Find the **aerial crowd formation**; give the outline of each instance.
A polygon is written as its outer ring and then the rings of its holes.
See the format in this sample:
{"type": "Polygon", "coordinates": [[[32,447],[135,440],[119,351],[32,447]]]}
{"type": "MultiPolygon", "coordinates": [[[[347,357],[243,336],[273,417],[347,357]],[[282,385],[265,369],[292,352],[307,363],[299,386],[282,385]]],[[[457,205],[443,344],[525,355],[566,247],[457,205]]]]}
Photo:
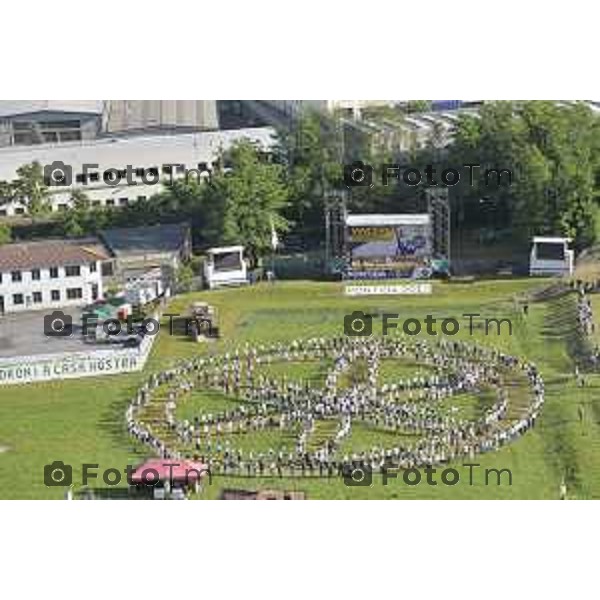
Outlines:
{"type": "Polygon", "coordinates": [[[400,468],[417,468],[447,463],[485,452],[495,451],[527,432],[535,423],[544,402],[544,383],[534,364],[491,348],[460,341],[440,341],[434,344],[397,337],[375,338],[320,338],[267,345],[248,346],[219,356],[198,357],[151,376],[131,401],[125,413],[129,434],[165,459],[193,458],[205,464],[213,474],[240,476],[337,476],[359,466],[377,470],[390,463],[400,468]],[[199,391],[213,390],[237,401],[232,409],[220,412],[203,411],[190,419],[177,419],[177,407],[199,391]],[[269,366],[282,363],[295,364],[309,362],[325,363],[330,366],[322,386],[306,381],[295,381],[269,374],[269,366]],[[380,382],[382,362],[400,361],[421,367],[418,375],[380,382]],[[482,405],[474,418],[467,418],[454,398],[489,391],[493,399],[482,405]],[[506,379],[519,380],[527,401],[519,403],[518,411],[510,411],[506,379]],[[377,444],[366,447],[352,439],[357,423],[375,433],[377,444]],[[255,434],[272,434],[272,447],[247,445],[255,434]],[[322,421],[330,423],[327,436],[314,435],[322,421]]]}

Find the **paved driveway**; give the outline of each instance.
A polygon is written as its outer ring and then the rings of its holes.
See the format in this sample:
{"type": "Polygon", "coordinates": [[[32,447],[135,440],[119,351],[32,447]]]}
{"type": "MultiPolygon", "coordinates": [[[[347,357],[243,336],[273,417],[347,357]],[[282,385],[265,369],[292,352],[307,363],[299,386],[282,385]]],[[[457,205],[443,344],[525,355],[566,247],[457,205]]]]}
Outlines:
{"type": "Polygon", "coordinates": [[[73,334],[69,337],[47,337],[44,333],[44,317],[47,311],[34,311],[16,314],[10,314],[0,317],[0,357],[25,356],[32,355],[84,351],[99,347],[84,342],[81,333],[81,317],[82,311],[78,309],[62,310],[73,318],[73,334]]]}

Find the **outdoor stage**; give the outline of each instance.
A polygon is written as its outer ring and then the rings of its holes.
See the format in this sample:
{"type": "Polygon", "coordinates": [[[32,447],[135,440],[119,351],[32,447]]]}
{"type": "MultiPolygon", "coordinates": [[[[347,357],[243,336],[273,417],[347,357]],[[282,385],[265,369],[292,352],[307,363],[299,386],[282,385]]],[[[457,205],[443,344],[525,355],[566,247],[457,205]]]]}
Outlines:
{"type": "Polygon", "coordinates": [[[450,266],[450,209],[446,194],[430,192],[427,199],[427,212],[391,214],[352,214],[348,212],[344,198],[331,199],[326,206],[326,261],[331,272],[338,274],[343,280],[362,281],[405,279],[426,279],[437,274],[448,275],[450,266]]]}
{"type": "Polygon", "coordinates": [[[344,237],[344,263],[343,278],[350,280],[382,280],[405,278],[425,278],[431,275],[430,262],[432,258],[433,246],[431,219],[429,214],[400,214],[396,215],[371,214],[367,215],[348,215],[345,220],[344,237]]]}

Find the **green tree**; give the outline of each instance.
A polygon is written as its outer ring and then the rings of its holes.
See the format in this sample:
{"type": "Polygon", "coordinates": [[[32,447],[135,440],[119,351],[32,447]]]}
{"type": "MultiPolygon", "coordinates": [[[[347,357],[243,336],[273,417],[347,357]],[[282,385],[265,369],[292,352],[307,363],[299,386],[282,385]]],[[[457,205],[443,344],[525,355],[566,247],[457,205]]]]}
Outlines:
{"type": "Polygon", "coordinates": [[[45,182],[42,167],[40,163],[36,161],[30,164],[23,165],[17,169],[17,177],[12,184],[14,192],[14,196],[22,199],[27,205],[29,214],[34,218],[38,216],[45,216],[52,210],[48,201],[50,195],[48,187],[45,182]]]}
{"type": "Polygon", "coordinates": [[[221,233],[220,208],[208,199],[209,187],[206,181],[200,181],[196,176],[190,176],[186,178],[177,179],[166,185],[158,195],[150,199],[155,211],[160,215],[160,219],[164,221],[185,221],[190,223],[195,236],[196,244],[205,245],[217,242],[221,233]]]}
{"type": "Polygon", "coordinates": [[[308,111],[295,122],[291,129],[279,131],[279,142],[275,152],[276,160],[285,167],[286,182],[289,190],[289,203],[284,216],[308,239],[320,239],[323,226],[324,198],[328,192],[341,186],[344,159],[342,125],[339,119],[308,111]]]}
{"type": "Polygon", "coordinates": [[[254,267],[259,257],[270,252],[273,228],[278,232],[287,231],[288,223],[281,213],[286,207],[289,195],[282,166],[268,162],[255,145],[247,141],[239,141],[222,156],[222,162],[231,164],[231,170],[216,172],[207,188],[207,199],[215,208],[215,214],[222,243],[243,244],[254,267]]]}
{"type": "Polygon", "coordinates": [[[16,191],[14,185],[10,182],[0,180],[0,205],[9,203],[15,199],[16,195],[16,191]]]}
{"type": "Polygon", "coordinates": [[[177,270],[176,275],[176,279],[177,287],[179,292],[186,292],[191,291],[193,282],[194,274],[193,268],[190,264],[186,263],[181,265],[177,270]]]}
{"type": "Polygon", "coordinates": [[[62,222],[62,226],[63,232],[66,237],[80,237],[86,234],[83,223],[79,219],[76,211],[72,208],[67,210],[64,218],[62,222]]]}
{"type": "Polygon", "coordinates": [[[71,194],[71,204],[66,213],[62,223],[63,234],[68,237],[79,237],[91,233],[89,220],[90,202],[88,197],[82,189],[74,189],[71,194]]]}
{"type": "Polygon", "coordinates": [[[12,230],[9,225],[5,223],[0,223],[0,245],[9,244],[12,240],[12,230]]]}
{"type": "Polygon", "coordinates": [[[423,112],[430,111],[432,106],[432,101],[428,100],[411,100],[406,103],[406,110],[408,113],[419,112],[423,112]]]}
{"type": "Polygon", "coordinates": [[[71,204],[72,208],[79,212],[84,213],[90,208],[90,202],[88,197],[86,193],[82,190],[77,188],[72,191],[71,196],[71,204]]]}
{"type": "Polygon", "coordinates": [[[498,217],[492,224],[497,227],[508,226],[524,241],[534,234],[564,234],[574,238],[579,247],[592,243],[595,234],[596,208],[600,159],[599,120],[583,102],[563,105],[553,102],[530,101],[526,102],[495,102],[484,105],[477,116],[464,116],[460,118],[446,158],[449,164],[478,164],[482,166],[475,174],[473,187],[463,184],[451,189],[452,196],[466,209],[467,221],[477,222],[480,202],[483,197],[498,208],[498,217]],[[486,179],[484,175],[487,169],[510,169],[514,175],[512,185],[506,185],[506,180],[499,182],[495,177],[486,179]]]}

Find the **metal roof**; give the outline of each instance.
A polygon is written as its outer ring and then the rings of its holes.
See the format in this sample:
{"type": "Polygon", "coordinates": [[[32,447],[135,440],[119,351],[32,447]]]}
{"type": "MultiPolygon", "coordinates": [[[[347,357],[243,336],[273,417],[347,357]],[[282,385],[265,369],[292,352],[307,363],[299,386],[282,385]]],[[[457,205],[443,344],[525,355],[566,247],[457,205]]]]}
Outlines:
{"type": "Polygon", "coordinates": [[[0,246],[0,272],[8,272],[14,270],[27,270],[62,266],[83,264],[94,261],[105,260],[110,257],[98,238],[86,238],[66,240],[54,239],[7,244],[0,246]]]}
{"type": "Polygon", "coordinates": [[[100,236],[113,254],[117,257],[121,257],[129,255],[142,255],[150,253],[179,252],[185,244],[189,234],[189,227],[186,223],[181,224],[166,224],[128,228],[113,228],[100,231],[100,236]]]}
{"type": "Polygon", "coordinates": [[[40,112],[44,111],[74,113],[87,113],[99,115],[102,113],[103,105],[103,101],[99,100],[0,100],[0,118],[6,118],[15,117],[20,115],[40,112]]]}

